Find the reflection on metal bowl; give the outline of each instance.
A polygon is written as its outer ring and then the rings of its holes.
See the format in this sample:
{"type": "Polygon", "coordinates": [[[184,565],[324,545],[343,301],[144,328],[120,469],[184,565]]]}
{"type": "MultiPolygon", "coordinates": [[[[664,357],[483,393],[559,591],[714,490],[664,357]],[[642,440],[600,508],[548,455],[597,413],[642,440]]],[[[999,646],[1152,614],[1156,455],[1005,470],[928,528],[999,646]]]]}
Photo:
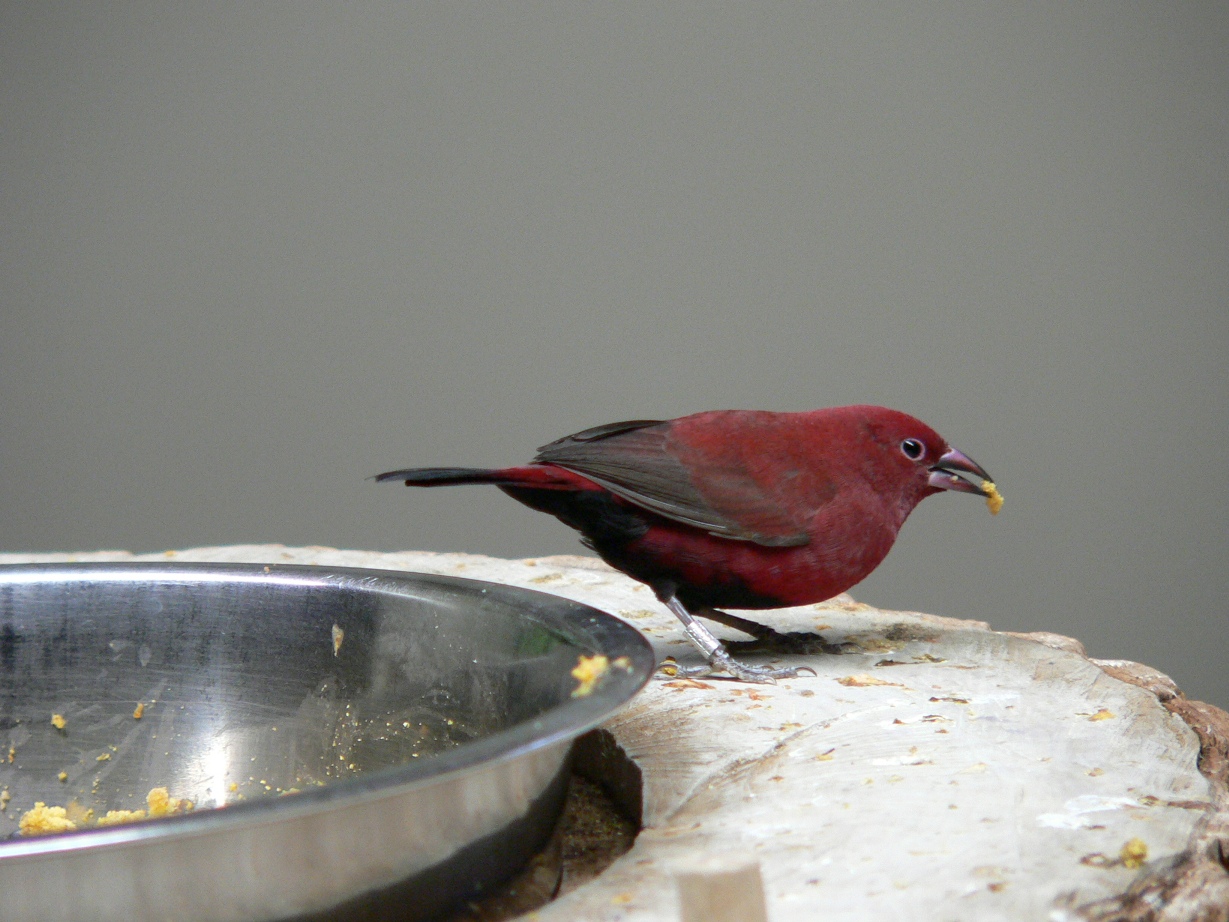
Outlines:
{"type": "Polygon", "coordinates": [[[10,798],[0,816],[0,916],[7,920],[119,920],[426,919],[514,872],[546,839],[558,814],[572,739],[606,719],[641,687],[655,667],[650,647],[634,629],[591,608],[541,593],[456,578],[355,569],[211,564],[62,564],[0,567],[0,800],[10,798]],[[189,813],[127,825],[99,827],[96,820],[110,810],[138,810],[156,786],[195,804],[189,813]],[[43,836],[20,836],[17,819],[37,802],[66,806],[79,831],[43,836]],[[599,653],[618,663],[582,698],[571,672],[580,657],[599,653]]]}

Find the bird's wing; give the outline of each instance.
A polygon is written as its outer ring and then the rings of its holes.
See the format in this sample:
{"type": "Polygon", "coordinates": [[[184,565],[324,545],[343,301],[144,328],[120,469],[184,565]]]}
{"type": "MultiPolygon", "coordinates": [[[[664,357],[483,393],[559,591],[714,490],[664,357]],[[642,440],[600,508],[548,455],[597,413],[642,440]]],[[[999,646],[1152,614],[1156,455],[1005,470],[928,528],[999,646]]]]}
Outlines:
{"type": "Polygon", "coordinates": [[[745,467],[736,452],[718,452],[702,459],[691,458],[691,467],[680,456],[680,452],[694,456],[693,452],[671,440],[671,422],[638,420],[595,427],[540,447],[534,462],[553,464],[580,474],[631,503],[672,520],[702,529],[719,537],[750,541],[765,546],[800,546],[809,540],[804,524],[777,499],[773,498],[745,467]],[[703,481],[699,487],[690,472],[699,459],[703,467],[703,481]]]}

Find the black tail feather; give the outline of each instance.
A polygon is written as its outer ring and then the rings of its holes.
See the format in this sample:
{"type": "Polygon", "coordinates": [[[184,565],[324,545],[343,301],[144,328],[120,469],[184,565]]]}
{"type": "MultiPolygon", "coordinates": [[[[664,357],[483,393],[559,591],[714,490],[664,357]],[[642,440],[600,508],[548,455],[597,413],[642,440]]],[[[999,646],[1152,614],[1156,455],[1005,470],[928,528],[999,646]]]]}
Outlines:
{"type": "Polygon", "coordinates": [[[386,472],[375,476],[376,482],[402,481],[408,486],[421,486],[425,487],[496,482],[498,472],[493,470],[462,468],[420,468],[386,472]]]}

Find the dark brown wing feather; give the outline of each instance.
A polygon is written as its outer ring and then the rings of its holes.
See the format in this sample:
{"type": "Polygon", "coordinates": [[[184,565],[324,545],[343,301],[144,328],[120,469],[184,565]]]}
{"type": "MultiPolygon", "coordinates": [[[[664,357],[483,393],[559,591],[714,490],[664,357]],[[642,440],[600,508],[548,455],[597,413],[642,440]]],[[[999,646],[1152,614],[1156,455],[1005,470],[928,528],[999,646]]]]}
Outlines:
{"type": "Polygon", "coordinates": [[[769,546],[794,546],[808,543],[809,539],[800,523],[736,464],[705,473],[716,480],[706,492],[719,498],[715,503],[700,492],[670,441],[670,422],[641,420],[599,426],[558,440],[540,448],[534,462],[549,463],[578,473],[631,503],[669,519],[700,528],[714,535],[769,546]]]}
{"type": "Polygon", "coordinates": [[[596,426],[556,440],[537,449],[539,453],[551,451],[558,449],[562,450],[577,443],[582,443],[600,440],[626,432],[651,427],[667,425],[667,421],[657,420],[633,420],[596,426]]]}

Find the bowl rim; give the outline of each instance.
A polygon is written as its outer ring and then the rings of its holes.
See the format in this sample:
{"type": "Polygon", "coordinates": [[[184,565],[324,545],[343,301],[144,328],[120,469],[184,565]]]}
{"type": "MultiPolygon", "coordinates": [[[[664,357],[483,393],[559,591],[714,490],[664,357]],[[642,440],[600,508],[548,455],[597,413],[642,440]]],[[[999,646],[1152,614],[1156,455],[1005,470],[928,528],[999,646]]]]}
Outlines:
{"type": "Polygon", "coordinates": [[[657,669],[652,647],[639,631],[614,616],[586,604],[541,591],[496,582],[449,575],[383,569],[292,564],[136,561],[107,562],[0,564],[0,587],[13,583],[66,582],[254,582],[345,589],[404,596],[413,585],[440,586],[457,593],[533,603],[533,618],[562,633],[576,646],[630,659],[630,669],[611,669],[588,696],[568,699],[545,713],[421,761],[384,768],[284,796],[262,797],[129,824],[29,837],[15,837],[0,841],[0,862],[91,849],[185,838],[262,825],[406,794],[449,777],[485,769],[573,739],[604,722],[631,700],[657,669]],[[582,623],[592,643],[575,635],[582,623]]]}

